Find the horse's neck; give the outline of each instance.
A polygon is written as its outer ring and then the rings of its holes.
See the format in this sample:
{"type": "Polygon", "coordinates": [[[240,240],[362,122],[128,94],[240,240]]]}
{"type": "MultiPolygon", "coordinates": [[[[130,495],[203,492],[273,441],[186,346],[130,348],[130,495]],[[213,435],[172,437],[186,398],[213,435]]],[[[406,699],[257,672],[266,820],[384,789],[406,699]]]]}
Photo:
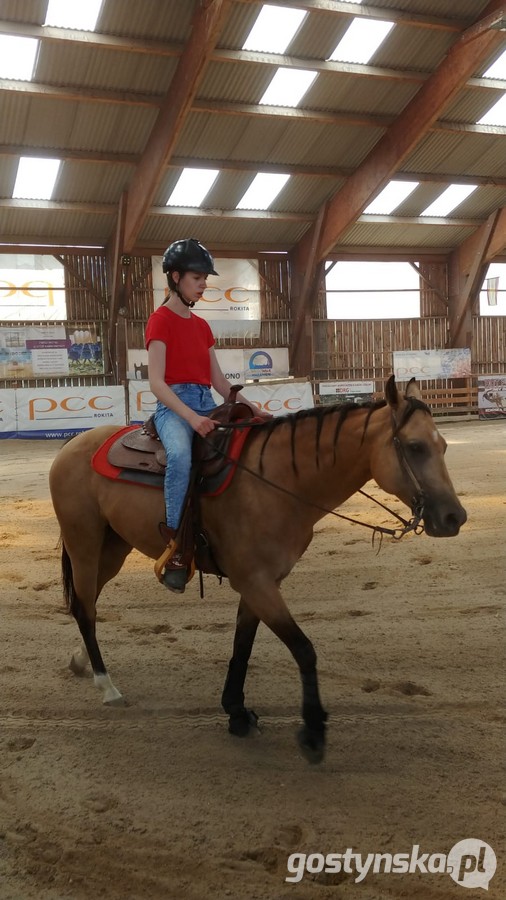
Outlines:
{"type": "Polygon", "coordinates": [[[266,478],[272,472],[276,481],[286,489],[311,499],[316,504],[327,507],[336,507],[350,497],[366,483],[371,476],[370,461],[374,436],[383,425],[379,421],[381,410],[374,411],[366,427],[369,409],[363,408],[348,413],[339,425],[339,411],[330,413],[324,417],[317,447],[317,415],[299,419],[291,425],[287,422],[275,430],[265,447],[264,461],[266,478]]]}

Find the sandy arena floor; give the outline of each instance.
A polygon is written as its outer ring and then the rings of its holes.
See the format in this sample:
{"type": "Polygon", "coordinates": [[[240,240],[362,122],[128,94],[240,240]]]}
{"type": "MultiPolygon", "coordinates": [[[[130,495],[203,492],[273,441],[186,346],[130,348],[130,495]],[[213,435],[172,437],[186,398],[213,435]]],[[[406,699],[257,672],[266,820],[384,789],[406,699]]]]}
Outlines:
{"type": "MultiPolygon", "coordinates": [[[[47,474],[59,442],[0,441],[0,588],[2,652],[0,659],[0,900],[173,900],[398,900],[441,900],[506,897],[504,845],[506,795],[501,780],[505,630],[501,618],[506,591],[505,534],[505,472],[506,422],[462,422],[439,427],[449,443],[448,468],[470,519],[459,537],[445,540],[411,536],[396,544],[385,540],[377,557],[367,531],[327,516],[319,525],[313,543],[283,588],[294,615],[317,647],[323,700],[330,714],[327,760],[312,768],[298,754],[295,739],[300,703],[299,674],[285,648],[264,628],[259,631],[247,684],[247,701],[259,714],[262,731],[243,741],[229,736],[219,703],[231,647],[237,599],[228,586],[206,576],[206,600],[199,600],[196,580],[182,598],[168,593],[155,581],[151,562],[135,553],[104,592],[99,605],[99,639],[111,676],[130,704],[124,709],[104,709],[90,677],[78,679],[67,669],[71,653],[78,645],[77,625],[64,613],[60,585],[58,532],[49,497],[47,474]],[[370,874],[357,884],[353,872],[306,874],[299,884],[285,883],[289,853],[407,853],[417,843],[423,852],[446,854],[457,841],[469,838],[483,839],[494,848],[499,864],[487,895],[455,884],[447,874],[370,874]]],[[[378,522],[378,511],[356,497],[342,510],[378,522]]]]}

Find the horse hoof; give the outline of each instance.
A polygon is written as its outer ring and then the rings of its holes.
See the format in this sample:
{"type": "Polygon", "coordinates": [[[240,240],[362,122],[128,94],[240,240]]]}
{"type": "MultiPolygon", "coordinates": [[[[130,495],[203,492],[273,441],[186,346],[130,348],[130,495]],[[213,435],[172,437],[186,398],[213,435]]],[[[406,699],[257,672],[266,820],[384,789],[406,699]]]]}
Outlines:
{"type": "Polygon", "coordinates": [[[122,695],[118,694],[118,696],[113,696],[109,698],[104,698],[103,705],[110,707],[122,708],[127,706],[128,704],[126,700],[122,695]]]}
{"type": "Polygon", "coordinates": [[[252,728],[258,728],[258,717],[254,711],[244,708],[229,717],[229,725],[228,727],[229,733],[239,737],[246,737],[252,728]]]}
{"type": "Polygon", "coordinates": [[[305,759],[312,764],[317,764],[321,763],[324,757],[325,741],[325,736],[323,731],[316,732],[308,730],[304,725],[299,731],[297,735],[299,746],[305,759]]]}
{"type": "Polygon", "coordinates": [[[70,660],[68,668],[78,677],[85,677],[87,668],[87,663],[83,664],[77,660],[75,656],[73,655],[70,660]]]}

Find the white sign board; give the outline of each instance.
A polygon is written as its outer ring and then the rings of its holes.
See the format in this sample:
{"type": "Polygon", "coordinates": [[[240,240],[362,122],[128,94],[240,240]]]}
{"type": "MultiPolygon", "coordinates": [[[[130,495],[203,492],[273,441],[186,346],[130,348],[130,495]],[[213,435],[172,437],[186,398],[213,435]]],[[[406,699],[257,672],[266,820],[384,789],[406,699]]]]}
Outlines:
{"type": "Polygon", "coordinates": [[[297,412],[303,409],[309,409],[314,407],[314,402],[311,384],[307,382],[292,382],[284,384],[275,385],[263,384],[247,385],[241,393],[250,401],[254,403],[263,411],[275,416],[281,416],[297,412]]]}
{"type": "Polygon", "coordinates": [[[64,283],[64,268],[51,256],[30,257],[31,264],[29,264],[26,257],[9,254],[4,261],[5,267],[0,266],[0,321],[31,321],[66,320],[67,316],[64,283]]]}
{"type": "Polygon", "coordinates": [[[485,419],[502,419],[506,418],[506,374],[501,375],[484,376],[478,376],[478,409],[479,417],[485,419]]]}
{"type": "MultiPolygon", "coordinates": [[[[219,276],[209,276],[207,288],[202,298],[193,309],[194,313],[206,319],[216,337],[258,337],[260,330],[260,279],[257,260],[218,258],[213,261],[219,276]]],[[[165,299],[168,292],[167,277],[162,270],[162,257],[152,257],[152,273],[155,310],[165,299]]]]}
{"type": "MultiPolygon", "coordinates": [[[[261,384],[247,385],[241,392],[247,399],[264,411],[274,416],[281,416],[315,406],[310,382],[291,382],[278,385],[261,384]]],[[[156,399],[150,390],[148,382],[130,381],[128,386],[129,396],[129,419],[131,424],[142,423],[156,410],[156,399]]],[[[217,405],[223,404],[223,397],[213,390],[213,396],[217,405]]]]}
{"type": "Polygon", "coordinates": [[[320,382],[319,389],[320,402],[325,405],[337,403],[359,402],[371,402],[374,391],[374,381],[336,381],[320,382]]]}
{"type": "Polygon", "coordinates": [[[272,378],[277,379],[289,377],[289,353],[287,348],[259,348],[259,349],[244,351],[244,371],[246,379],[252,380],[260,378],[272,378]]]}
{"type": "Polygon", "coordinates": [[[413,376],[418,380],[427,380],[443,378],[466,378],[471,376],[471,351],[467,348],[458,348],[454,349],[426,350],[393,351],[393,361],[395,378],[400,381],[409,381],[413,376]]]}
{"type": "Polygon", "coordinates": [[[19,389],[15,391],[16,399],[17,433],[20,438],[67,438],[78,432],[90,429],[100,425],[126,425],[124,388],[120,386],[95,386],[93,387],[78,387],[19,389]]]}

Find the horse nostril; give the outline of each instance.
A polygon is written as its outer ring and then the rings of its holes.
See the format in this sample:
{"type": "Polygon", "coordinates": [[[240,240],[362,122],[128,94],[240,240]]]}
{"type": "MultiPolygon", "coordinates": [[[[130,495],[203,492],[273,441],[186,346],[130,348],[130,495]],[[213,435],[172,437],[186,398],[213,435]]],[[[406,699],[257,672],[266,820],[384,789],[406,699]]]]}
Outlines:
{"type": "Polygon", "coordinates": [[[460,507],[459,515],[457,516],[459,524],[461,527],[467,520],[467,513],[464,507],[460,507]]]}
{"type": "Polygon", "coordinates": [[[457,513],[452,512],[447,514],[445,518],[445,524],[449,531],[458,532],[459,528],[464,524],[467,518],[467,515],[464,509],[463,509],[457,513]]]}

